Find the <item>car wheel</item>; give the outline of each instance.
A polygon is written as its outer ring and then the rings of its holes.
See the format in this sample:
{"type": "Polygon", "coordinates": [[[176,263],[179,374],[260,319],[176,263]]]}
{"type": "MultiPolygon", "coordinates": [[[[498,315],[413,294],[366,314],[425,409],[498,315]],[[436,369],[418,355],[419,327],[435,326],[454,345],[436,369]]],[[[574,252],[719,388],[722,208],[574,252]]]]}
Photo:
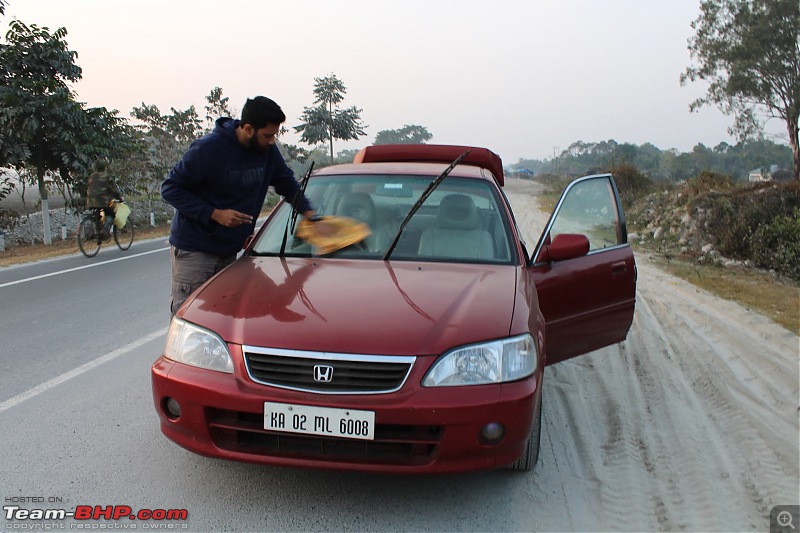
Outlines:
{"type": "Polygon", "coordinates": [[[543,406],[541,403],[539,411],[535,422],[523,453],[518,460],[508,466],[508,469],[518,471],[530,471],[537,464],[540,449],[541,423],[543,406]]]}

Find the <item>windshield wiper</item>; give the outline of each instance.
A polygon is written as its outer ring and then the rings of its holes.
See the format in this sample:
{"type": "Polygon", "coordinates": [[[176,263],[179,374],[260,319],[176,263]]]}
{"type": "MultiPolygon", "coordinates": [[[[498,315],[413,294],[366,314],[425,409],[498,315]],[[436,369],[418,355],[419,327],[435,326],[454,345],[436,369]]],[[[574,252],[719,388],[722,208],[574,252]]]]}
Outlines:
{"type": "Polygon", "coordinates": [[[400,226],[398,231],[395,236],[383,259],[384,261],[388,260],[398,243],[404,229],[408,222],[419,209],[427,198],[433,191],[447,176],[456,166],[462,162],[472,150],[467,150],[457,158],[436,178],[431,182],[414,205],[413,205],[400,226]]]}
{"type": "Polygon", "coordinates": [[[304,195],[311,174],[314,166],[314,161],[312,161],[302,181],[298,190],[295,194],[291,206],[292,212],[288,218],[284,232],[279,254],[279,256],[283,256],[285,252],[285,248],[287,241],[288,234],[290,233],[294,234],[296,220],[298,215],[297,202],[300,197],[299,195],[304,195]]]}

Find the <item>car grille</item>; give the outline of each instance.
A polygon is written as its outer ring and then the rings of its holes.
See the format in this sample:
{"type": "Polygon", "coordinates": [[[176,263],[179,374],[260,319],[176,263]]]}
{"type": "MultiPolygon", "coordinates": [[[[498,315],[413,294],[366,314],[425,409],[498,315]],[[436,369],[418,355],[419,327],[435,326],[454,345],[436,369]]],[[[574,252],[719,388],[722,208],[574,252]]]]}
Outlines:
{"type": "Polygon", "coordinates": [[[244,356],[248,374],[253,381],[268,385],[297,390],[331,394],[365,394],[390,393],[400,389],[409,374],[415,357],[362,355],[354,354],[332,354],[313,352],[301,352],[286,350],[276,350],[244,346],[244,356]]]}
{"type": "Polygon", "coordinates": [[[433,459],[442,435],[442,428],[438,426],[405,426],[377,424],[375,428],[375,439],[370,441],[270,432],[263,428],[263,414],[238,412],[209,408],[208,417],[210,434],[215,445],[222,449],[234,452],[264,456],[367,464],[416,465],[426,464],[433,459]]]}

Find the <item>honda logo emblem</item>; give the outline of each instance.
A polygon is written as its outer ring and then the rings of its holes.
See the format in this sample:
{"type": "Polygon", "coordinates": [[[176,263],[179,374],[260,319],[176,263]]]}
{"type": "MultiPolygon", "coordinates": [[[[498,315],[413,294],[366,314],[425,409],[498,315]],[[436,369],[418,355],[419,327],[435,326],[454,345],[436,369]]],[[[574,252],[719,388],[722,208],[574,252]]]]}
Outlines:
{"type": "Polygon", "coordinates": [[[332,381],[333,375],[333,367],[328,365],[315,365],[313,369],[314,373],[314,379],[316,382],[329,383],[332,381]]]}

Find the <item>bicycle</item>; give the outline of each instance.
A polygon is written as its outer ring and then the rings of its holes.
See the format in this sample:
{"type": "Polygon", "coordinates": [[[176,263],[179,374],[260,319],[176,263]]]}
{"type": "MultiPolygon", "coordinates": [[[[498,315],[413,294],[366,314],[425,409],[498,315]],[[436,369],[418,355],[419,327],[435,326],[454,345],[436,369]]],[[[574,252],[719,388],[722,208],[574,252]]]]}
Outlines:
{"type": "Polygon", "coordinates": [[[120,250],[127,250],[131,247],[134,236],[134,227],[130,215],[127,222],[122,228],[118,228],[116,224],[111,224],[110,235],[105,238],[102,234],[102,230],[105,219],[105,215],[102,208],[93,208],[90,212],[85,214],[80,221],[77,228],[77,242],[82,254],[88,258],[94,257],[98,253],[103,242],[109,242],[112,236],[120,250]]]}

